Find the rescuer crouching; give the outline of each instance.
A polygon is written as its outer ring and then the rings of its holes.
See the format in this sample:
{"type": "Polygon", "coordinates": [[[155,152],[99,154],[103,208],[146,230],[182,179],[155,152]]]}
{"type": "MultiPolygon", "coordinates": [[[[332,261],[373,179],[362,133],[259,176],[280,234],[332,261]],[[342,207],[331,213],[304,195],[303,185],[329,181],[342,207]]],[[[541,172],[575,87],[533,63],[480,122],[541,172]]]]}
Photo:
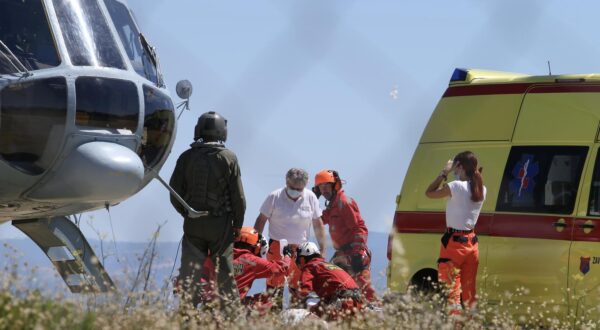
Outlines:
{"type": "Polygon", "coordinates": [[[288,250],[284,248],[284,258],[274,261],[270,261],[264,258],[269,248],[267,240],[252,227],[243,227],[234,244],[234,265],[235,277],[240,296],[243,304],[261,312],[265,312],[271,309],[273,304],[268,293],[261,293],[250,296],[246,296],[253,283],[255,279],[268,278],[272,276],[284,276],[288,272],[291,261],[288,250]]]}
{"type": "Polygon", "coordinates": [[[306,300],[310,293],[315,292],[320,298],[320,302],[309,310],[322,318],[324,316],[329,319],[338,319],[352,316],[363,307],[363,301],[360,289],[350,275],[338,266],[325,262],[316,244],[312,242],[306,242],[299,245],[296,252],[296,263],[301,272],[300,277],[300,295],[302,299],[306,300]]]}

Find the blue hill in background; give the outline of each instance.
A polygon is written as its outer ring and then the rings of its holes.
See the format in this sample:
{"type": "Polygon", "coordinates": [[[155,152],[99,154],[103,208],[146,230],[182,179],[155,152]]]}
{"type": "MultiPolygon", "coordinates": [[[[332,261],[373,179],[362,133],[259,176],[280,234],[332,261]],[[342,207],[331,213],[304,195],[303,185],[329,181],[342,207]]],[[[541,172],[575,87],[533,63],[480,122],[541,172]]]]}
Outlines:
{"type": "MultiPolygon", "coordinates": [[[[0,247],[0,266],[5,270],[14,268],[27,287],[34,289],[43,289],[61,293],[69,293],[68,289],[59,277],[50,261],[37,245],[28,239],[6,239],[0,247]]],[[[99,259],[102,260],[108,273],[116,284],[122,290],[131,290],[145,252],[149,247],[149,243],[137,242],[120,242],[89,240],[90,243],[99,259]]],[[[177,275],[180,253],[179,242],[157,242],[155,248],[155,255],[150,276],[155,288],[164,288],[169,278],[177,275]]],[[[387,246],[388,233],[377,233],[371,232],[369,236],[369,247],[372,251],[372,278],[373,286],[381,294],[386,288],[387,246]]],[[[265,289],[265,280],[256,280],[250,293],[259,292],[265,289]]],[[[333,251],[330,247],[327,256],[333,256],[333,251]]]]}

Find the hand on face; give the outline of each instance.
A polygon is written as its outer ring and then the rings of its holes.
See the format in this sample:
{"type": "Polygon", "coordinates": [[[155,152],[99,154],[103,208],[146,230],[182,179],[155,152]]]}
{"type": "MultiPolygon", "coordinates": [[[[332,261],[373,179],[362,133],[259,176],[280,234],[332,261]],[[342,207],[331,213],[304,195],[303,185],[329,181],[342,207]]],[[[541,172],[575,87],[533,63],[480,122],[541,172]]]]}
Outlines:
{"type": "Polygon", "coordinates": [[[454,161],[451,159],[449,159],[445,165],[442,171],[445,175],[447,175],[455,168],[454,161]]]}
{"type": "Polygon", "coordinates": [[[452,171],[454,176],[456,180],[462,180],[462,167],[459,162],[456,162],[452,168],[452,171]]]}

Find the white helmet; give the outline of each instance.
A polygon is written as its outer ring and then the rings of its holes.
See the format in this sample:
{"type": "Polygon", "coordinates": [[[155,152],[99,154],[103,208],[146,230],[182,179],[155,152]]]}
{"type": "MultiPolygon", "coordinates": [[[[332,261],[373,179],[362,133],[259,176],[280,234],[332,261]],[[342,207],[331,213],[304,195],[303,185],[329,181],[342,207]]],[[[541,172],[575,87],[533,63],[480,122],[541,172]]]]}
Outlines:
{"type": "Polygon", "coordinates": [[[303,243],[302,243],[298,246],[297,251],[298,256],[310,256],[316,254],[320,254],[320,251],[316,244],[312,242],[305,242],[303,243]]]}

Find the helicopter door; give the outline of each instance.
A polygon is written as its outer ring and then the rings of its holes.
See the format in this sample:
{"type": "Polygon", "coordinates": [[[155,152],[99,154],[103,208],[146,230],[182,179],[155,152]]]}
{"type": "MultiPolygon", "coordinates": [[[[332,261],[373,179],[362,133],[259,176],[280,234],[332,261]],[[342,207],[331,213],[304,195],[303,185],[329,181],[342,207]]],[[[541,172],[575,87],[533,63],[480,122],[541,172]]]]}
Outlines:
{"type": "Polygon", "coordinates": [[[73,293],[86,292],[105,292],[114,288],[114,284],[78,227],[66,217],[57,217],[48,219],[13,220],[12,224],[32,239],[43,251],[51,261],[69,288],[73,293]]]}

